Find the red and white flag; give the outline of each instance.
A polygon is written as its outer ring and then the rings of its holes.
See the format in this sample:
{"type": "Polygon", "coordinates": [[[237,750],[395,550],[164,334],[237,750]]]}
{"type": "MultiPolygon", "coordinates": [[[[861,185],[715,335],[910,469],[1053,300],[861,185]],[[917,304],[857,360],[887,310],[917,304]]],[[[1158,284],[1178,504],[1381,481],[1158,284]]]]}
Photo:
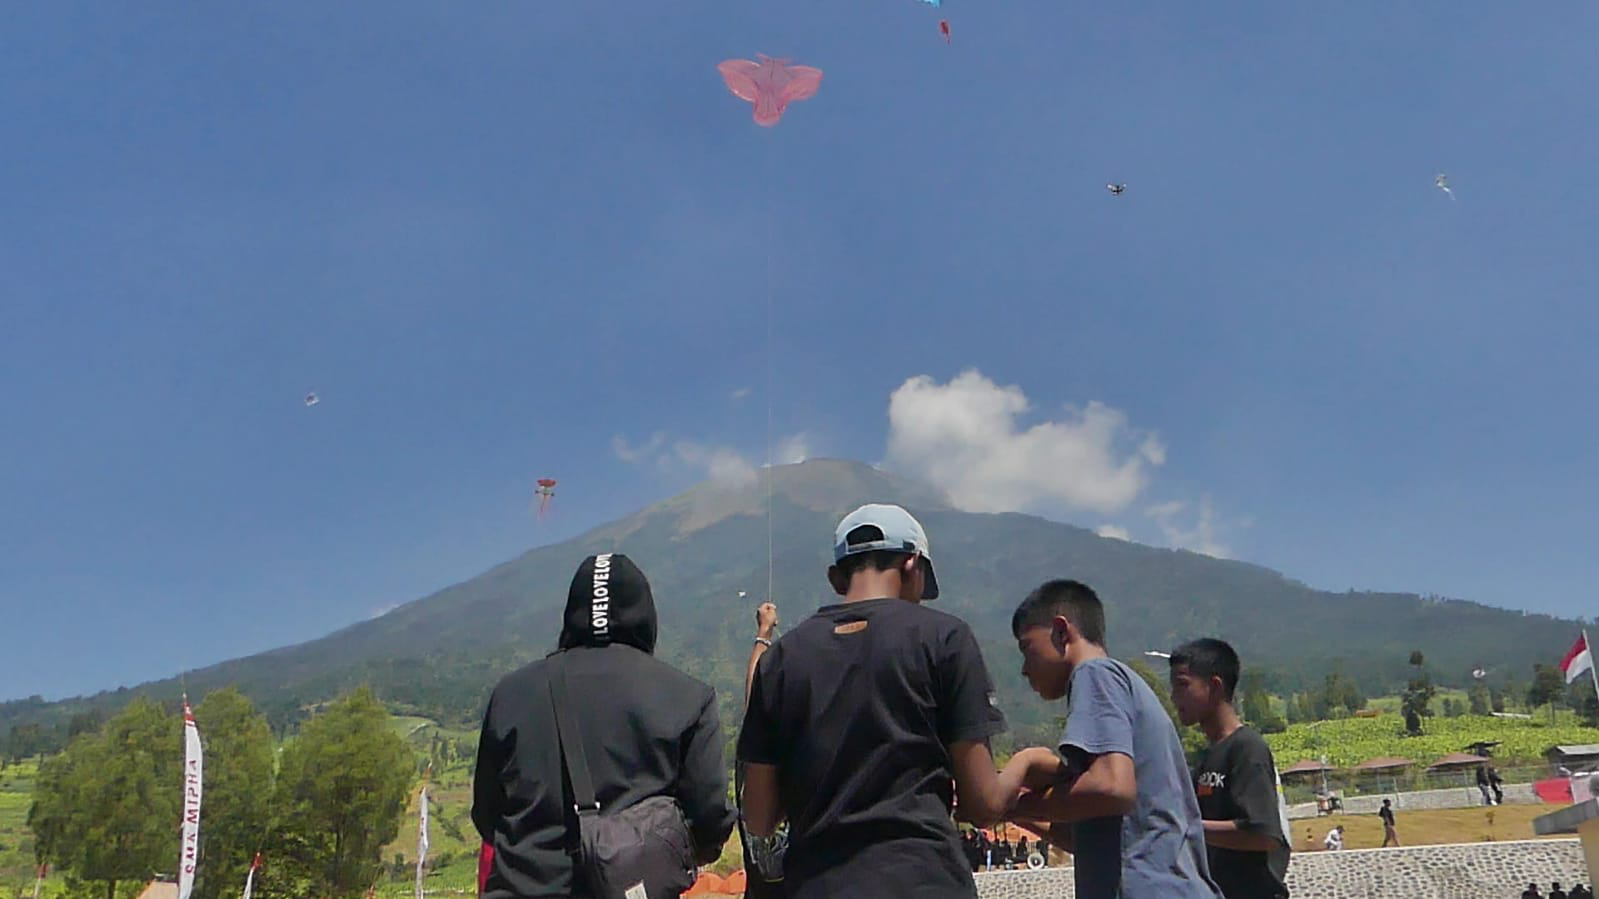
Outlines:
{"type": "Polygon", "coordinates": [[[200,738],[192,711],[185,696],[183,703],[185,742],[183,793],[182,844],[180,859],[178,899],[189,899],[193,888],[198,856],[198,840],[202,785],[202,752],[200,738]]]}
{"type": "Polygon", "coordinates": [[[255,855],[247,875],[246,883],[243,890],[242,899],[251,899],[254,877],[261,864],[261,856],[258,851],[255,855]]]}
{"type": "Polygon", "coordinates": [[[1583,674],[1593,669],[1593,659],[1585,632],[1568,652],[1560,664],[1560,668],[1564,673],[1566,682],[1570,684],[1583,674]]]}

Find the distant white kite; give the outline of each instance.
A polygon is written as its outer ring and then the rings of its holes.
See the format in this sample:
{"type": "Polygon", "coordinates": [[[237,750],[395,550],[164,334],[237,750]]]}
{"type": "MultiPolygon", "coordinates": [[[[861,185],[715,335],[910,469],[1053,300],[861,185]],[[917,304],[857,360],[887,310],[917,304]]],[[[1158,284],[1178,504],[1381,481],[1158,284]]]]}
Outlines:
{"type": "Polygon", "coordinates": [[[747,595],[747,591],[742,591],[741,589],[738,593],[739,598],[745,598],[747,595]]]}
{"type": "Polygon", "coordinates": [[[1488,672],[1485,668],[1477,667],[1471,673],[1473,678],[1477,680],[1482,680],[1487,676],[1488,672]]]}
{"type": "Polygon", "coordinates": [[[320,402],[319,398],[315,392],[309,392],[304,399],[304,405],[308,407],[315,406],[320,402]]]}
{"type": "Polygon", "coordinates": [[[1435,177],[1435,186],[1450,196],[1452,202],[1455,198],[1449,185],[1447,174],[1441,173],[1435,177]]]}
{"type": "Polygon", "coordinates": [[[1122,195],[1126,189],[1126,185],[1123,183],[1108,183],[1106,186],[1107,190],[1113,195],[1118,196],[1122,195]]]}

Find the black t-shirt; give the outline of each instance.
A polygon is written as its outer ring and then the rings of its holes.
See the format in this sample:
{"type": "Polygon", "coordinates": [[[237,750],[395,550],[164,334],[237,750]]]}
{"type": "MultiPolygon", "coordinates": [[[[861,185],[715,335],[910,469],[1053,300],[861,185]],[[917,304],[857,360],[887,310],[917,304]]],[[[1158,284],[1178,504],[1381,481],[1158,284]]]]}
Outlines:
{"type": "Polygon", "coordinates": [[[1391,807],[1385,805],[1378,812],[1380,818],[1382,819],[1386,826],[1391,827],[1395,826],[1395,817],[1391,807]]]}
{"type": "Polygon", "coordinates": [[[1275,839],[1279,847],[1269,852],[1244,851],[1207,846],[1210,874],[1227,899],[1275,899],[1289,895],[1284,883],[1289,861],[1289,847],[1284,830],[1273,757],[1263,737],[1251,727],[1243,726],[1208,748],[1196,771],[1195,782],[1202,819],[1236,822],[1241,831],[1265,834],[1275,839]]]}
{"type": "Polygon", "coordinates": [[[995,705],[992,683],[971,629],[958,618],[900,599],[876,599],[826,606],[777,641],[759,663],[738,742],[739,761],[777,766],[782,810],[789,823],[789,846],[784,859],[785,891],[791,899],[862,896],[972,897],[976,888],[952,818],[953,770],[947,747],[955,742],[984,740],[1004,730],[1004,718],[995,705]]]}

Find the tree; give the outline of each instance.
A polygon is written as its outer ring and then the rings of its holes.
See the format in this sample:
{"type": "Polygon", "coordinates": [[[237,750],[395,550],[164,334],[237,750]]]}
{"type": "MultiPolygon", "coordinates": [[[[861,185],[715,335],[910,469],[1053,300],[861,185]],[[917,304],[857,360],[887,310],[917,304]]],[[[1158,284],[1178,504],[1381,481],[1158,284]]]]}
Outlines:
{"type": "Polygon", "coordinates": [[[1305,718],[1301,708],[1299,698],[1297,694],[1290,693],[1286,698],[1285,707],[1285,716],[1288,724],[1294,724],[1303,722],[1305,718]]]}
{"type": "Polygon", "coordinates": [[[172,872],[178,863],[183,751],[181,721],[144,697],[137,697],[97,733],[82,733],[61,753],[49,759],[41,769],[35,801],[29,813],[29,827],[35,832],[38,859],[69,871],[80,880],[104,883],[106,899],[115,899],[118,881],[147,881],[159,872],[172,872]]]}
{"type": "Polygon", "coordinates": [[[15,726],[7,736],[6,748],[4,753],[14,763],[44,753],[48,748],[49,741],[41,725],[36,722],[15,726]]]}
{"type": "Polygon", "coordinates": [[[352,897],[360,895],[383,871],[381,848],[397,836],[400,820],[414,776],[414,757],[403,740],[388,727],[386,710],[364,686],[305,723],[299,735],[283,749],[275,796],[277,828],[270,842],[276,863],[262,876],[263,895],[352,897]]]}
{"type": "Polygon", "coordinates": [[[1415,669],[1415,673],[1410,680],[1403,695],[1401,705],[1408,734],[1412,736],[1419,736],[1422,732],[1422,718],[1432,716],[1430,703],[1436,694],[1436,689],[1425,672],[1423,655],[1419,650],[1410,652],[1409,662],[1415,669]]]}
{"type": "Polygon", "coordinates": [[[1559,668],[1539,664],[1534,666],[1533,682],[1526,692],[1526,699],[1529,710],[1548,704],[1551,723],[1555,718],[1555,703],[1565,696],[1565,678],[1559,668]]]}
{"type": "Polygon", "coordinates": [[[198,899],[215,899],[235,893],[244,880],[254,853],[262,848],[270,820],[273,783],[274,749],[268,722],[242,694],[232,687],[210,693],[193,711],[205,750],[204,787],[200,858],[193,895],[198,899]]]}
{"type": "Polygon", "coordinates": [[[1271,704],[1271,697],[1265,686],[1264,679],[1257,673],[1252,671],[1244,673],[1239,688],[1241,692],[1239,710],[1244,720],[1249,723],[1262,733],[1278,733],[1286,730],[1286,724],[1281,716],[1276,713],[1271,704]]]}
{"type": "Polygon", "coordinates": [[[1451,697],[1444,700],[1443,705],[1443,713],[1446,718],[1454,718],[1461,717],[1465,712],[1465,705],[1460,701],[1451,697]]]}
{"type": "Polygon", "coordinates": [[[1472,687],[1468,694],[1471,715],[1488,715],[1492,710],[1492,698],[1491,691],[1479,680],[1472,687]]]}

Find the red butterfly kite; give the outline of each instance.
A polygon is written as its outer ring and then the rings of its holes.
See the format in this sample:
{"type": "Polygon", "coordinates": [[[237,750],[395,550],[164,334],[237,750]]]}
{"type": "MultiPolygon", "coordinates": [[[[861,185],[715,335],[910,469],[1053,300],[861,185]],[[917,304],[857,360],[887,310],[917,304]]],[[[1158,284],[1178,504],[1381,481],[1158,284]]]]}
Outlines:
{"type": "Polygon", "coordinates": [[[790,101],[809,99],[818,91],[823,72],[815,67],[787,65],[787,60],[773,59],[757,53],[757,61],[730,59],[717,65],[730,92],[739,98],[754,104],[753,117],[757,124],[768,127],[777,124],[790,101]]]}
{"type": "Polygon", "coordinates": [[[950,27],[947,20],[941,20],[939,24],[941,32],[946,40],[946,44],[950,44],[951,36],[950,27]]]}

